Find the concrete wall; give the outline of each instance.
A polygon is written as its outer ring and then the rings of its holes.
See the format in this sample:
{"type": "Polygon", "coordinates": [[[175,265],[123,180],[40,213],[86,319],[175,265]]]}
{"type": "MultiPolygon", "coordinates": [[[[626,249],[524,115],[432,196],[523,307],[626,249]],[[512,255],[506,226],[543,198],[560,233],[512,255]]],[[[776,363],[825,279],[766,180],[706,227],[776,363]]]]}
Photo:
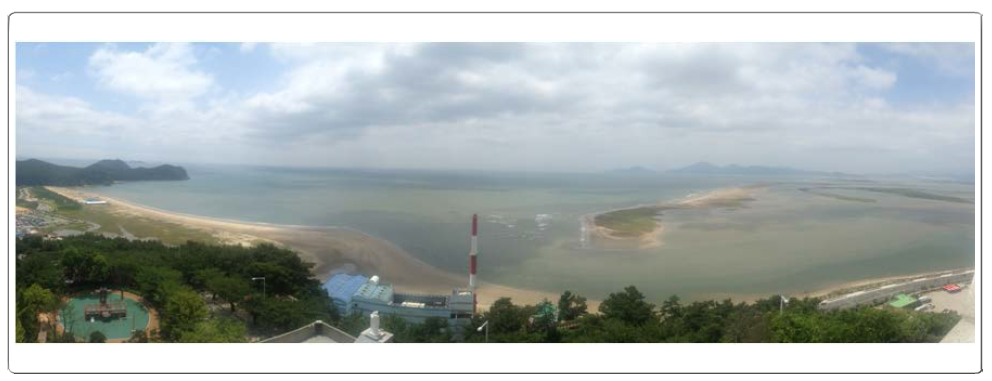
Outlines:
{"type": "Polygon", "coordinates": [[[957,283],[968,282],[972,280],[974,275],[974,270],[970,270],[965,272],[945,274],[940,276],[927,278],[920,278],[905,282],[883,286],[876,289],[860,291],[821,302],[820,309],[839,309],[848,308],[864,304],[876,304],[888,301],[898,294],[903,293],[907,294],[927,290],[939,288],[951,283],[957,283]]]}

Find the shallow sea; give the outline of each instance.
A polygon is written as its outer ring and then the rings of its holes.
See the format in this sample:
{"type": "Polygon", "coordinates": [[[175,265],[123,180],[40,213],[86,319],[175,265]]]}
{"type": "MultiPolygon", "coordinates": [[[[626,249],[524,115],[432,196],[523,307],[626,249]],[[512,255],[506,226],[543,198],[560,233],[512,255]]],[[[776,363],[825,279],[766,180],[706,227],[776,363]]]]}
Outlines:
{"type": "Polygon", "coordinates": [[[974,184],[901,179],[671,175],[566,174],[348,170],[186,165],[190,181],[125,183],[91,189],[96,192],[169,211],[238,220],[282,224],[351,227],[392,242],[430,264],[455,273],[466,272],[471,213],[481,215],[479,277],[511,286],[558,292],[567,289],[597,299],[633,284],[655,301],[676,293],[684,299],[766,296],[781,293],[793,294],[860,279],[975,266],[975,205],[851,189],[858,187],[899,187],[974,200],[974,184]],[[600,250],[583,245],[580,218],[588,213],[676,199],[714,189],[768,183],[746,207],[666,212],[662,247],[644,250],[600,250]],[[829,192],[875,201],[852,201],[800,191],[800,187],[846,187],[829,192]]]}

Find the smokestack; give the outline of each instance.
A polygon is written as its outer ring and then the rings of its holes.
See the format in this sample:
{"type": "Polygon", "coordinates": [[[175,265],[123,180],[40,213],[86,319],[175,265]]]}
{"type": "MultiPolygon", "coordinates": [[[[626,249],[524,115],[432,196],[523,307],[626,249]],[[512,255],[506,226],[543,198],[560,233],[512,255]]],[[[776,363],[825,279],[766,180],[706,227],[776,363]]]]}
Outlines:
{"type": "Polygon", "coordinates": [[[470,259],[469,288],[474,291],[476,287],[475,276],[476,275],[477,261],[476,257],[478,252],[478,242],[477,238],[478,228],[477,215],[473,213],[472,224],[471,247],[469,255],[470,259]]]}
{"type": "Polygon", "coordinates": [[[475,279],[477,267],[478,239],[477,237],[478,231],[478,223],[477,214],[473,214],[472,221],[472,225],[471,246],[469,254],[470,258],[469,287],[473,294],[473,313],[475,313],[477,301],[476,290],[477,285],[475,279]]]}

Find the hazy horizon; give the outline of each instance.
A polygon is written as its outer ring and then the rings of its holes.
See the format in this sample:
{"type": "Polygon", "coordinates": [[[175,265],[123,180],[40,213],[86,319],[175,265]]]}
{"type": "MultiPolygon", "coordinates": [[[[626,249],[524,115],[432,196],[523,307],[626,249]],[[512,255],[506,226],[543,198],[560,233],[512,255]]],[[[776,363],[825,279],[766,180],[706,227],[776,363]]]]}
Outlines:
{"type": "MultiPolygon", "coordinates": [[[[675,174],[673,171],[697,164],[710,164],[722,167],[732,166],[749,167],[760,167],[790,169],[812,172],[834,173],[860,177],[883,176],[932,176],[958,180],[962,178],[976,175],[974,170],[945,171],[941,172],[916,170],[908,170],[900,172],[846,172],[826,170],[810,170],[802,167],[753,165],[746,163],[718,163],[698,161],[675,167],[655,168],[633,164],[628,166],[599,170],[572,171],[560,170],[547,170],[526,168],[516,169],[487,169],[455,167],[421,168],[393,167],[373,167],[314,165],[310,166],[286,164],[281,165],[269,164],[206,162],[195,162],[179,160],[142,160],[123,157],[85,158],[25,156],[19,154],[14,157],[17,161],[35,159],[66,166],[84,167],[102,160],[121,160],[132,166],[155,166],[165,164],[185,166],[211,166],[261,168],[281,168],[305,170],[340,170],[344,171],[395,172],[477,173],[507,174],[608,174],[613,173],[624,174],[625,170],[637,168],[656,174],[675,174]]],[[[689,173],[688,175],[705,175],[689,173]]],[[[740,176],[752,176],[743,174],[740,176]]]]}
{"type": "Polygon", "coordinates": [[[276,44],[232,43],[18,43],[16,66],[16,151],[19,158],[113,159],[177,163],[234,164],[322,168],[589,173],[639,166],[660,172],[702,162],[864,174],[921,172],[959,174],[975,171],[975,45],[968,43],[685,43],[681,44],[575,43],[276,44]]]}

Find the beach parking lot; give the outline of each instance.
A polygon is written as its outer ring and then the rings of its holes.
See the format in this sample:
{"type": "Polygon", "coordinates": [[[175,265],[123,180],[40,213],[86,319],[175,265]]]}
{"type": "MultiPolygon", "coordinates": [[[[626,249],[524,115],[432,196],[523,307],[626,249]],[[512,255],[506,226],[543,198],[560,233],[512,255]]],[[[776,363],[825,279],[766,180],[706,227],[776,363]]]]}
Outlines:
{"type": "Polygon", "coordinates": [[[972,284],[968,284],[964,289],[956,293],[951,293],[941,290],[931,292],[921,295],[930,297],[934,306],[934,311],[952,310],[957,312],[963,317],[960,321],[944,338],[941,342],[960,343],[973,343],[975,340],[975,299],[974,288],[972,284]]]}

